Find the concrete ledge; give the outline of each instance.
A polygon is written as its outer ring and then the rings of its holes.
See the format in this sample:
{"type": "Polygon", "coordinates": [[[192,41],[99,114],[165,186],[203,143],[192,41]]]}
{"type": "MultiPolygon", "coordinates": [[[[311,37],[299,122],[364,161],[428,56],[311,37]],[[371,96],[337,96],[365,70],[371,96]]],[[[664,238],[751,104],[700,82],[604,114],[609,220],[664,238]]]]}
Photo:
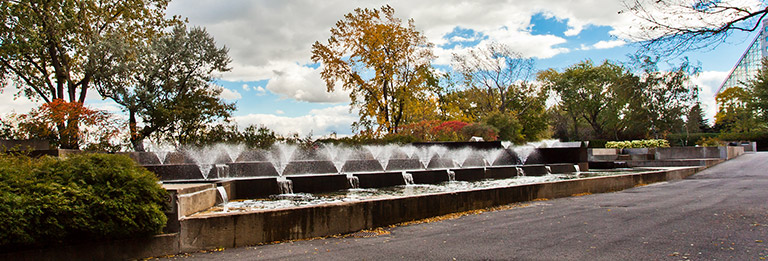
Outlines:
{"type": "Polygon", "coordinates": [[[219,192],[218,191],[215,184],[209,184],[208,183],[209,187],[202,190],[190,193],[184,194],[176,194],[176,197],[178,209],[178,216],[179,218],[193,214],[213,207],[216,203],[217,196],[219,192]]]}
{"type": "Polygon", "coordinates": [[[460,169],[452,169],[453,172],[454,170],[456,182],[457,181],[477,181],[481,180],[485,178],[485,170],[482,168],[464,168],[460,169]]]}
{"type": "Polygon", "coordinates": [[[422,170],[418,171],[406,171],[412,175],[414,183],[417,184],[436,184],[449,181],[448,173],[447,170],[422,170]]]}
{"type": "Polygon", "coordinates": [[[485,171],[485,178],[496,179],[504,179],[508,178],[515,177],[521,174],[518,169],[517,167],[487,167],[485,171]]]}
{"type": "Polygon", "coordinates": [[[358,178],[360,188],[377,188],[388,187],[392,186],[405,185],[405,182],[402,173],[396,172],[384,172],[380,173],[357,173],[353,175],[358,178]]]}
{"type": "Polygon", "coordinates": [[[574,164],[560,163],[562,164],[553,164],[547,165],[551,168],[550,169],[553,174],[560,174],[577,172],[577,170],[574,164]]]}
{"type": "Polygon", "coordinates": [[[542,176],[547,175],[549,171],[548,171],[546,166],[544,165],[525,165],[520,167],[523,171],[522,175],[527,176],[542,176]]]}
{"type": "Polygon", "coordinates": [[[279,194],[279,186],[276,178],[252,178],[248,179],[241,179],[233,180],[234,188],[235,186],[234,192],[235,191],[234,195],[230,195],[230,198],[235,199],[250,199],[263,198],[267,197],[271,195],[279,194]]]}
{"type": "Polygon", "coordinates": [[[349,188],[349,183],[346,175],[336,174],[321,175],[314,174],[310,175],[290,176],[285,177],[293,182],[293,191],[296,193],[315,193],[330,192],[342,190],[349,188]]]}

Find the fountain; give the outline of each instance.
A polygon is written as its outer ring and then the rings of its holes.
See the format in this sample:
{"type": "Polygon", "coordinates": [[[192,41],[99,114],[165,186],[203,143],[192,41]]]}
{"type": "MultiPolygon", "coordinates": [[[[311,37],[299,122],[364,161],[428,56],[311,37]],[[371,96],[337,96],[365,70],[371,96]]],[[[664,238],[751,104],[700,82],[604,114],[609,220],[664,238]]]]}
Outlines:
{"type": "Polygon", "coordinates": [[[165,181],[181,182],[197,180],[201,181],[234,180],[237,188],[245,194],[265,196],[276,193],[282,194],[299,193],[321,193],[356,188],[368,189],[415,184],[437,184],[514,178],[520,176],[541,176],[550,173],[571,173],[579,171],[574,164],[581,163],[580,159],[540,154],[541,150],[555,151],[560,149],[554,141],[546,141],[517,147],[510,142],[496,142],[494,147],[490,146],[493,142],[462,143],[458,146],[446,143],[409,145],[370,145],[355,147],[327,144],[306,148],[294,144],[278,143],[267,150],[249,149],[242,145],[218,145],[201,148],[186,148],[180,151],[165,152],[164,165],[144,165],[156,173],[165,181]],[[247,186],[255,186],[259,188],[255,191],[247,186]],[[532,155],[537,155],[534,161],[532,155]]]}
{"type": "Polygon", "coordinates": [[[404,181],[405,185],[411,185],[415,184],[414,181],[412,174],[408,173],[404,171],[403,170],[402,174],[401,174],[404,181]]]}

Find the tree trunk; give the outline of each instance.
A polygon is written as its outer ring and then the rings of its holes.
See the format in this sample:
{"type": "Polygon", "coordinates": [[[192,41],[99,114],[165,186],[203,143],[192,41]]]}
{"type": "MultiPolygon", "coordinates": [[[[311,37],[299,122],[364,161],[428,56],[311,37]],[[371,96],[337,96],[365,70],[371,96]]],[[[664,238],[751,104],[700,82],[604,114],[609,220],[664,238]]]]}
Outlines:
{"type": "Polygon", "coordinates": [[[135,115],[136,113],[134,109],[129,109],[129,123],[130,141],[133,147],[134,151],[139,152],[144,152],[145,150],[143,145],[144,135],[138,132],[136,119],[135,115]]]}

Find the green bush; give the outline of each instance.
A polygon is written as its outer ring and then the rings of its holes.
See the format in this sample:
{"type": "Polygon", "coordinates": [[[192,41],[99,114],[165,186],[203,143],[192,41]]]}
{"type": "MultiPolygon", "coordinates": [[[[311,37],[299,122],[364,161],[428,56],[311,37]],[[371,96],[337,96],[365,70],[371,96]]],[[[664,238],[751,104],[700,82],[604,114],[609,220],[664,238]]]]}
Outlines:
{"type": "Polygon", "coordinates": [[[643,140],[621,141],[610,141],[606,143],[605,148],[617,148],[621,149],[628,148],[649,148],[666,147],[670,146],[668,141],[663,139],[653,139],[649,140],[643,140]]]}
{"type": "Polygon", "coordinates": [[[696,145],[706,147],[715,147],[720,146],[722,145],[722,141],[720,139],[713,137],[702,137],[698,142],[697,140],[696,145]]]}
{"type": "Polygon", "coordinates": [[[497,130],[492,126],[481,123],[473,123],[462,127],[461,132],[464,136],[465,139],[462,141],[466,141],[470,138],[474,136],[481,137],[486,141],[492,141],[496,140],[497,136],[497,130]]]}
{"type": "Polygon", "coordinates": [[[605,148],[607,141],[605,140],[589,140],[588,148],[605,148]]]}
{"type": "Polygon", "coordinates": [[[768,150],[768,132],[751,132],[747,133],[722,133],[717,137],[723,141],[753,141],[757,143],[757,149],[761,151],[768,150]]]}
{"type": "Polygon", "coordinates": [[[668,134],[666,138],[668,139],[673,146],[692,146],[696,144],[700,140],[707,138],[714,138],[718,137],[719,133],[681,133],[677,134],[668,134]]]}
{"type": "Polygon", "coordinates": [[[161,232],[167,218],[163,212],[167,193],[157,182],[155,175],[137,165],[126,156],[102,154],[82,154],[63,159],[48,157],[34,159],[24,156],[0,155],[0,222],[4,227],[0,232],[0,249],[8,249],[20,247],[41,246],[82,241],[123,238],[149,235],[161,232]]]}

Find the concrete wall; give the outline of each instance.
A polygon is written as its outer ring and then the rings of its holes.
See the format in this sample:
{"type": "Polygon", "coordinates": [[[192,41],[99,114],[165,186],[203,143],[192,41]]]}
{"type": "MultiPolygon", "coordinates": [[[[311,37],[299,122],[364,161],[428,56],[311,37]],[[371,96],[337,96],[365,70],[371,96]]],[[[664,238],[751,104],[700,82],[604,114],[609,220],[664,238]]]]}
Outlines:
{"type": "Polygon", "coordinates": [[[655,155],[655,159],[659,160],[676,159],[694,159],[717,158],[721,158],[720,148],[716,147],[670,147],[668,148],[656,148],[655,155]]]}
{"type": "Polygon", "coordinates": [[[619,154],[619,150],[614,148],[589,148],[588,151],[589,155],[595,155],[593,156],[604,155],[615,155],[619,154]]]}

